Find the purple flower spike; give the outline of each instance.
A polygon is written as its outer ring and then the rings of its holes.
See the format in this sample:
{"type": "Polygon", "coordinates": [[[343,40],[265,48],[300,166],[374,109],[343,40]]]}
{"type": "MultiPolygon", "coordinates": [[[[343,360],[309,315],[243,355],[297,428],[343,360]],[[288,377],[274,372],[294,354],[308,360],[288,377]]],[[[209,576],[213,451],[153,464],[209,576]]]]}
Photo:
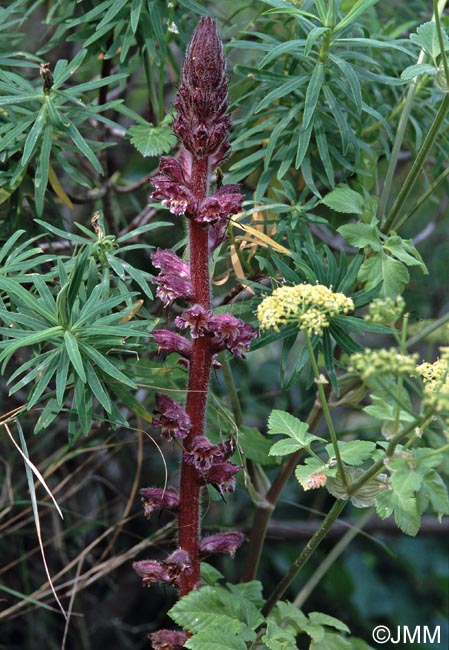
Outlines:
{"type": "Polygon", "coordinates": [[[154,278],[153,282],[159,285],[157,291],[157,295],[162,301],[164,306],[168,306],[170,303],[178,298],[193,299],[193,289],[190,277],[190,269],[188,265],[179,258],[176,254],[169,250],[163,250],[158,248],[152,256],[153,265],[162,271],[154,278]]]}
{"type": "Polygon", "coordinates": [[[163,629],[152,633],[148,637],[151,642],[153,650],[183,650],[185,642],[188,640],[187,632],[168,630],[163,629]]]}
{"type": "Polygon", "coordinates": [[[178,490],[171,488],[162,489],[160,488],[142,488],[139,492],[142,498],[144,509],[144,514],[147,519],[150,519],[151,513],[157,510],[168,509],[166,510],[176,511],[179,505],[179,494],[178,490]]]}
{"type": "Polygon", "coordinates": [[[245,537],[243,533],[239,531],[230,531],[209,536],[201,540],[200,545],[200,553],[201,557],[211,553],[228,553],[234,559],[236,550],[243,544],[245,537]]]}
{"type": "Polygon", "coordinates": [[[175,322],[176,326],[182,329],[189,327],[191,328],[191,334],[192,338],[198,338],[204,335],[208,332],[208,324],[212,314],[210,310],[206,309],[201,306],[196,304],[183,312],[182,316],[176,317],[175,322]]]}
{"type": "Polygon", "coordinates": [[[158,346],[158,352],[165,351],[175,352],[188,359],[190,358],[192,345],[191,342],[182,336],[169,330],[154,330],[152,334],[158,346]]]}
{"type": "Polygon", "coordinates": [[[236,475],[243,466],[236,466],[227,461],[222,462],[214,465],[208,470],[202,474],[203,481],[214,485],[221,494],[234,491],[236,482],[236,475]]]}
{"type": "Polygon", "coordinates": [[[229,314],[218,314],[210,318],[208,324],[209,330],[213,335],[212,342],[216,351],[220,351],[224,349],[229,349],[234,356],[245,358],[244,354],[249,348],[252,339],[257,337],[257,333],[251,325],[240,320],[229,314]]]}
{"type": "Polygon", "coordinates": [[[189,434],[191,427],[190,419],[182,406],[166,395],[162,394],[156,394],[157,410],[154,412],[160,414],[160,418],[153,418],[153,427],[161,427],[161,435],[170,440],[174,438],[184,438],[189,434]]]}
{"type": "Polygon", "coordinates": [[[215,21],[208,17],[202,17],[200,22],[194,33],[187,50],[182,75],[181,84],[175,103],[177,113],[174,123],[174,131],[187,150],[196,158],[205,157],[217,152],[224,156],[229,147],[227,139],[231,126],[231,119],[226,113],[228,107],[227,96],[226,66],[222,42],[217,31],[215,21]]]}

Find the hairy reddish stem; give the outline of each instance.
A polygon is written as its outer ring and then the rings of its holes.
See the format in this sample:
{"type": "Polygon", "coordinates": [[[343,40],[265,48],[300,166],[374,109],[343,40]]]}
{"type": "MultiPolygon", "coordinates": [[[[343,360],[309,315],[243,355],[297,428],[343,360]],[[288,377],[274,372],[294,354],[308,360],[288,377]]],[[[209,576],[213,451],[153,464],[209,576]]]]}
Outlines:
{"type": "MultiPolygon", "coordinates": [[[[181,468],[179,513],[178,517],[179,527],[179,546],[188,552],[193,572],[189,575],[182,575],[179,580],[180,594],[184,595],[194,589],[200,578],[199,544],[200,540],[200,499],[201,487],[197,469],[192,465],[187,464],[183,459],[181,468]]],[[[204,435],[205,429],[205,419],[212,355],[209,337],[204,336],[193,340],[190,363],[186,410],[192,425],[191,430],[184,442],[185,449],[190,448],[196,437],[204,435]]],[[[210,309],[210,299],[211,285],[209,267],[208,229],[192,219],[189,222],[190,268],[195,302],[206,309],[210,309]]],[[[201,200],[207,195],[208,179],[208,158],[193,160],[192,171],[192,186],[197,199],[201,200]]]]}

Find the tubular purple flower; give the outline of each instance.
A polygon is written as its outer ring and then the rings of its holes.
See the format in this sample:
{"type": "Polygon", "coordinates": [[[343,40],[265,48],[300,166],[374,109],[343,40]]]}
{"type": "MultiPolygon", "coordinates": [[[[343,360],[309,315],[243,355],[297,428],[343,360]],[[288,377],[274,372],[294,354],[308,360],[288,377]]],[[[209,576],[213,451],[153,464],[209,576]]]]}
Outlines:
{"type": "Polygon", "coordinates": [[[190,279],[190,270],[189,265],[178,257],[173,251],[157,248],[155,252],[151,255],[152,262],[155,267],[160,269],[163,274],[173,274],[185,279],[190,279]]]}
{"type": "Polygon", "coordinates": [[[172,579],[168,570],[161,562],[150,560],[144,560],[142,561],[134,562],[132,566],[136,572],[143,580],[143,586],[151,586],[151,582],[172,582],[172,579]]]}
{"type": "Polygon", "coordinates": [[[200,305],[196,304],[183,312],[183,314],[175,319],[175,325],[181,329],[184,329],[190,326],[192,339],[198,338],[208,333],[208,324],[212,314],[211,310],[206,309],[200,305]]]}
{"type": "Polygon", "coordinates": [[[197,202],[194,195],[189,188],[175,181],[167,179],[166,176],[161,175],[153,177],[151,183],[156,188],[151,195],[151,199],[161,200],[162,205],[169,208],[170,212],[176,215],[182,215],[191,216],[195,214],[197,206],[197,202]]]}
{"type": "Polygon", "coordinates": [[[187,632],[168,630],[163,629],[152,633],[148,636],[151,642],[153,650],[183,650],[184,644],[188,638],[187,632]]]}
{"type": "Polygon", "coordinates": [[[191,427],[190,419],[182,405],[176,402],[171,398],[163,394],[156,394],[157,409],[153,412],[161,414],[159,418],[154,418],[152,423],[154,427],[160,427],[162,436],[170,440],[174,438],[185,438],[190,431],[191,427]]]}
{"type": "Polygon", "coordinates": [[[200,541],[200,556],[203,557],[211,553],[228,553],[232,559],[235,557],[236,550],[243,544],[245,537],[243,533],[239,531],[229,531],[227,532],[215,534],[204,538],[200,541]]]}
{"type": "Polygon", "coordinates": [[[176,581],[181,574],[189,575],[193,572],[188,552],[182,549],[181,549],[177,549],[161,563],[167,568],[172,582],[176,581]]]}
{"type": "Polygon", "coordinates": [[[143,586],[150,586],[152,582],[166,582],[171,584],[176,583],[181,574],[189,575],[192,570],[188,553],[184,550],[178,549],[163,561],[144,560],[133,563],[133,567],[136,572],[143,580],[143,586]]]}
{"type": "Polygon", "coordinates": [[[169,330],[161,329],[163,330],[153,330],[152,335],[158,345],[158,352],[163,351],[175,352],[188,359],[190,358],[192,345],[190,341],[178,334],[169,330]]]}
{"type": "Polygon", "coordinates": [[[257,338],[257,333],[252,326],[229,314],[224,313],[212,316],[208,322],[209,333],[213,333],[212,344],[216,352],[227,349],[235,356],[244,358],[244,352],[248,351],[252,339],[257,338]]]}
{"type": "Polygon", "coordinates": [[[150,519],[152,512],[164,509],[174,511],[176,511],[179,505],[179,492],[174,488],[169,487],[164,489],[160,488],[143,488],[138,492],[141,496],[144,509],[144,514],[147,519],[150,519]]]}
{"type": "Polygon", "coordinates": [[[234,491],[236,482],[236,475],[243,466],[237,466],[227,461],[223,461],[214,465],[208,470],[202,473],[202,478],[205,484],[209,483],[215,486],[221,494],[234,491]]]}
{"type": "Polygon", "coordinates": [[[240,186],[235,184],[228,184],[220,188],[212,195],[201,202],[194,219],[201,223],[207,223],[226,222],[227,217],[231,214],[236,214],[242,211],[242,203],[244,198],[240,191],[240,186]]]}
{"type": "Polygon", "coordinates": [[[157,295],[162,301],[164,306],[168,306],[171,302],[179,298],[183,298],[187,300],[193,300],[193,289],[190,277],[190,266],[180,259],[176,254],[169,250],[163,250],[158,248],[152,256],[153,265],[162,270],[153,280],[154,283],[158,284],[157,295]]]}
{"type": "Polygon", "coordinates": [[[211,443],[206,436],[198,436],[194,441],[189,451],[185,452],[183,458],[186,463],[194,465],[201,472],[207,471],[215,465],[220,464],[231,456],[235,449],[235,444],[232,438],[222,443],[215,445],[211,443]]]}

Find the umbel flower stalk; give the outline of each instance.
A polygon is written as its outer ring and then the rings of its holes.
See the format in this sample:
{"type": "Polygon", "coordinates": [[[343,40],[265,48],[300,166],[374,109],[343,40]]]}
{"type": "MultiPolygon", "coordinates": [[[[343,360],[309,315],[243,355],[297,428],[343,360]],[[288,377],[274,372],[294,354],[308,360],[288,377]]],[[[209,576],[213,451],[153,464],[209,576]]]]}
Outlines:
{"type": "Polygon", "coordinates": [[[189,238],[189,263],[185,262],[170,251],[157,250],[153,256],[153,264],[161,271],[156,278],[157,294],[165,306],[178,299],[190,304],[174,322],[182,334],[168,330],[156,330],[153,334],[160,351],[179,353],[181,362],[189,367],[186,406],[165,395],[157,395],[157,416],[152,424],[159,426],[164,437],[181,441],[183,450],[179,489],[146,488],[141,492],[147,517],[155,509],[166,508],[178,514],[178,549],[163,562],[145,561],[135,563],[135,568],[146,584],[156,580],[169,581],[177,586],[181,597],[200,585],[200,560],[204,555],[216,552],[226,552],[233,557],[237,548],[243,543],[243,534],[231,531],[201,539],[200,522],[201,489],[210,483],[222,494],[234,490],[237,472],[241,469],[229,460],[235,450],[232,439],[215,445],[209,441],[205,424],[211,367],[220,366],[214,357],[219,352],[226,350],[242,359],[256,333],[252,326],[228,314],[214,314],[211,308],[210,256],[214,249],[226,239],[226,226],[229,215],[239,213],[243,199],[239,185],[227,184],[211,192],[210,177],[228,153],[231,121],[228,111],[226,68],[223,46],[214,21],[207,17],[202,17],[187,49],[180,86],[175,102],[176,113],[174,131],[181,145],[179,158],[161,157],[160,174],[152,180],[155,189],[151,198],[160,200],[173,214],[186,218],[189,238]]]}

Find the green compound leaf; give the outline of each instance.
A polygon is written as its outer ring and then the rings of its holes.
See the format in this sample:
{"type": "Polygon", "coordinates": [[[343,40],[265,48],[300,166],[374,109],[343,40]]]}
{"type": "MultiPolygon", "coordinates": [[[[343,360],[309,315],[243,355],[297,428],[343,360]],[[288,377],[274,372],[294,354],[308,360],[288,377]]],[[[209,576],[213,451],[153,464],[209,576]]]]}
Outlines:
{"type": "Polygon", "coordinates": [[[223,587],[215,586],[208,586],[191,592],[176,603],[169,612],[169,616],[180,626],[194,633],[209,632],[209,640],[214,637],[215,629],[227,630],[228,642],[235,637],[243,641],[252,641],[255,637],[254,631],[263,621],[263,617],[253,603],[240,597],[237,593],[232,594],[223,587]]]}
{"type": "Polygon", "coordinates": [[[133,145],[143,157],[154,156],[158,156],[164,153],[168,153],[176,144],[176,138],[172,132],[170,127],[155,127],[151,124],[138,124],[130,127],[127,135],[133,145]]]}
{"type": "MultiPolygon", "coordinates": [[[[308,433],[308,425],[287,412],[279,410],[273,410],[269,416],[268,425],[268,432],[270,435],[283,434],[287,436],[297,445],[295,450],[299,448],[309,448],[312,442],[317,441],[323,441],[323,438],[308,433]]],[[[273,446],[269,454],[273,456],[273,446]]]]}
{"type": "Polygon", "coordinates": [[[377,286],[381,280],[382,285],[379,293],[381,296],[395,298],[402,293],[403,289],[409,280],[409,274],[404,264],[388,255],[383,251],[366,259],[363,263],[359,270],[358,279],[365,284],[365,289],[368,290],[377,286]]]}
{"type": "MultiPolygon", "coordinates": [[[[375,443],[370,441],[355,440],[347,442],[339,441],[338,444],[342,461],[351,466],[356,466],[361,464],[366,460],[371,457],[376,447],[375,443]]],[[[332,444],[326,445],[326,450],[330,458],[334,457],[334,452],[332,444]]]]}

